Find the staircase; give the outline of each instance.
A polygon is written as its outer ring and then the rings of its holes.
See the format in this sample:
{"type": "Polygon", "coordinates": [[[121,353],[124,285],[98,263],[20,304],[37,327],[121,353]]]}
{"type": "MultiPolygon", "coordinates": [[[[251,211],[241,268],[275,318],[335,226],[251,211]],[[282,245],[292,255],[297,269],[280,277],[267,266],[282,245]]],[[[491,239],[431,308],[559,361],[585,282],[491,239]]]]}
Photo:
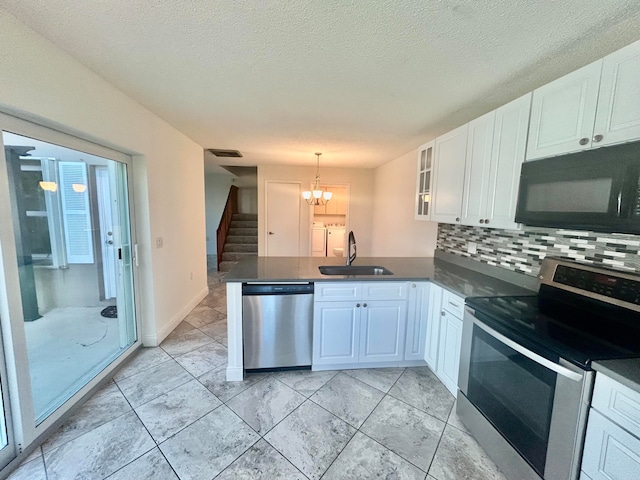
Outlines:
{"type": "Polygon", "coordinates": [[[257,256],[258,248],[258,223],[256,214],[243,214],[235,213],[232,218],[222,255],[222,260],[219,265],[219,271],[226,272],[230,270],[239,260],[248,256],[257,256]]]}

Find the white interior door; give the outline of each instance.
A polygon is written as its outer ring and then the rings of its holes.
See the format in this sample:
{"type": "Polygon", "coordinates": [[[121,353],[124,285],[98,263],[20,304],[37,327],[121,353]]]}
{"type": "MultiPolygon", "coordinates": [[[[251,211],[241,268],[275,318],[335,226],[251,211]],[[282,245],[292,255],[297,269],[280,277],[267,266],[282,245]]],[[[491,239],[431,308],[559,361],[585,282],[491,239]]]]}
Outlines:
{"type": "Polygon", "coordinates": [[[102,259],[102,265],[105,299],[116,298],[116,262],[112,216],[110,186],[108,169],[105,167],[96,167],[97,201],[98,205],[102,259]]]}
{"type": "Polygon", "coordinates": [[[266,243],[266,256],[300,256],[300,208],[302,199],[301,192],[301,184],[297,182],[266,182],[266,243]]]}

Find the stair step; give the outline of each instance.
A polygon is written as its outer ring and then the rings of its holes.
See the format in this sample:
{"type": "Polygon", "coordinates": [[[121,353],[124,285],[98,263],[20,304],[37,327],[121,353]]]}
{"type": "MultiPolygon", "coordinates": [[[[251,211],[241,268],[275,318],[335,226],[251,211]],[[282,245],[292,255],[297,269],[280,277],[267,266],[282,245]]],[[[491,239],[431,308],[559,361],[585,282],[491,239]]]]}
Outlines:
{"type": "Polygon", "coordinates": [[[238,261],[249,256],[255,256],[258,254],[255,252],[223,252],[222,256],[222,260],[225,261],[238,261]]]}
{"type": "Polygon", "coordinates": [[[247,228],[245,227],[237,228],[233,226],[229,229],[228,235],[235,236],[256,236],[258,235],[258,231],[257,227],[255,228],[247,228]]]}
{"type": "Polygon", "coordinates": [[[256,221],[257,223],[258,215],[256,214],[252,214],[236,213],[238,214],[233,214],[232,219],[233,220],[239,220],[241,221],[245,220],[252,221],[256,221]]]}
{"type": "Polygon", "coordinates": [[[230,228],[257,228],[257,221],[241,220],[232,220],[231,225],[230,223],[230,228]]]}
{"type": "Polygon", "coordinates": [[[225,252],[246,252],[257,253],[258,249],[257,243],[252,244],[230,243],[226,243],[224,249],[225,252]]]}
{"type": "Polygon", "coordinates": [[[257,244],[258,242],[258,237],[256,236],[231,236],[231,235],[227,237],[227,239],[226,244],[230,243],[241,244],[257,244]]]}
{"type": "Polygon", "coordinates": [[[219,266],[218,271],[221,272],[226,272],[230,271],[233,266],[239,262],[233,261],[222,261],[219,266]]]}

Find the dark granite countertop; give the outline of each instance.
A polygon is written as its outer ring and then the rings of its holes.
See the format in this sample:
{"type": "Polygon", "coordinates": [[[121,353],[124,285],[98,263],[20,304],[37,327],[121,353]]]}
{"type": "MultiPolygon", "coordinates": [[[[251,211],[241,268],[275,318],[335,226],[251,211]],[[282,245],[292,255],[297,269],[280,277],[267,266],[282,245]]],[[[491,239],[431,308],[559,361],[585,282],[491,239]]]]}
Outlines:
{"type": "Polygon", "coordinates": [[[633,358],[631,359],[605,360],[593,362],[593,367],[597,372],[601,373],[626,386],[640,393],[640,358],[633,358]]]}
{"type": "Polygon", "coordinates": [[[352,265],[373,265],[382,266],[392,271],[394,275],[348,276],[329,276],[321,274],[318,267],[322,265],[344,265],[344,259],[337,257],[250,257],[244,259],[234,266],[224,279],[225,282],[295,282],[306,281],[312,282],[343,281],[431,281],[463,297],[474,296],[502,296],[535,294],[535,292],[502,280],[432,257],[358,257],[352,265]]]}

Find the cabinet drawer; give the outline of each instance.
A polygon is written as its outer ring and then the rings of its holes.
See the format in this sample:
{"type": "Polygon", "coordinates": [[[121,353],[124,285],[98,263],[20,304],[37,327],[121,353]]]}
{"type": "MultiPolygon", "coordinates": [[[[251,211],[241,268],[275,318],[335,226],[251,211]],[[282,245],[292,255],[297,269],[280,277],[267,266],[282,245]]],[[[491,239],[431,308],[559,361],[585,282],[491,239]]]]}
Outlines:
{"type": "Polygon", "coordinates": [[[458,318],[462,320],[464,313],[464,307],[465,303],[463,298],[443,288],[442,297],[442,308],[458,318]]]}
{"type": "Polygon", "coordinates": [[[614,423],[603,416],[592,408],[589,416],[583,458],[582,469],[587,476],[594,480],[609,480],[613,479],[626,480],[636,480],[640,478],[640,440],[627,432],[614,423]]]}
{"type": "Polygon", "coordinates": [[[408,298],[408,290],[406,282],[366,282],[361,284],[362,286],[362,300],[402,300],[408,298]]]}
{"type": "Polygon", "coordinates": [[[361,289],[361,284],[356,282],[316,282],[314,288],[314,299],[316,302],[321,301],[339,301],[360,300],[362,294],[361,289]]]}
{"type": "Polygon", "coordinates": [[[592,407],[614,421],[640,439],[640,393],[635,391],[604,375],[597,373],[592,403],[592,407]]]}

